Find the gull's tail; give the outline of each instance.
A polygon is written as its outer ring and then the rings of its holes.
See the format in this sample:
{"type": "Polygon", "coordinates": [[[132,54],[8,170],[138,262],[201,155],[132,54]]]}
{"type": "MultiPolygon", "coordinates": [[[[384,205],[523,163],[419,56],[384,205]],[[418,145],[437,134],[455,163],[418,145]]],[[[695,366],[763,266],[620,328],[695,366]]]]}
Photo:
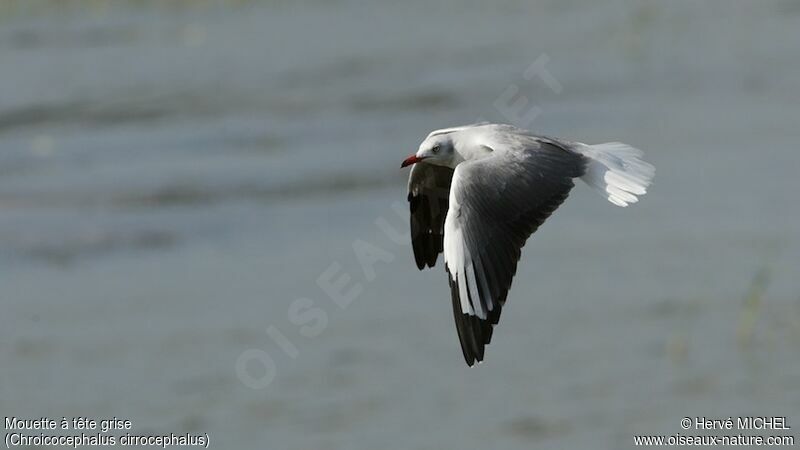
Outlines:
{"type": "Polygon", "coordinates": [[[642,160],[642,151],[620,142],[611,142],[594,145],[578,144],[575,149],[587,158],[586,172],[581,178],[585,183],[599,192],[611,202],[619,206],[623,207],[638,201],[638,197],[646,193],[646,189],[652,182],[655,172],[654,166],[642,160]]]}

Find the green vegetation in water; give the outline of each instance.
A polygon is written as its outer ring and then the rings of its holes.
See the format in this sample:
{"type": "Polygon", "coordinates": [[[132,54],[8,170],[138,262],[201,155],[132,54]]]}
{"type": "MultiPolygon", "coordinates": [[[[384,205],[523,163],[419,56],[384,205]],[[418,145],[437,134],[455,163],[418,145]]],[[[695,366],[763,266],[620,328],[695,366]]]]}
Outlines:
{"type": "Polygon", "coordinates": [[[770,266],[765,266],[756,272],[750,285],[747,296],[745,297],[740,315],[739,325],[737,329],[737,336],[739,344],[743,349],[751,346],[754,340],[754,334],[756,325],[764,300],[764,296],[772,277],[772,270],[770,266]]]}

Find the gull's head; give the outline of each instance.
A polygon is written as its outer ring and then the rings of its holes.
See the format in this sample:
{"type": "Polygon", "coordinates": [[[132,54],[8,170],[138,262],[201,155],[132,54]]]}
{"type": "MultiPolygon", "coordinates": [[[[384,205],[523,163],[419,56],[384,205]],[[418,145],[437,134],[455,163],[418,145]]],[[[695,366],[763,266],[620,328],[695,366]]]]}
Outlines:
{"type": "Polygon", "coordinates": [[[417,152],[404,160],[400,166],[403,167],[422,162],[435,165],[453,167],[455,153],[454,148],[454,144],[450,133],[442,134],[438,134],[432,133],[421,143],[417,152]]]}

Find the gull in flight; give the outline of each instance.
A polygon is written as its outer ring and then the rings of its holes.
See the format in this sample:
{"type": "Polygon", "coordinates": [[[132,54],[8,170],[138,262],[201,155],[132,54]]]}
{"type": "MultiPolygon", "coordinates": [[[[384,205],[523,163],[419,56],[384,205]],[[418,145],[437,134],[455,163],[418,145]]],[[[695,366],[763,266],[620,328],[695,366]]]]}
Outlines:
{"type": "Polygon", "coordinates": [[[443,254],[449,281],[456,326],[465,361],[470,366],[483,360],[485,346],[490,342],[494,326],[498,323],[525,242],[567,197],[577,177],[599,192],[611,203],[623,207],[636,202],[645,193],[655,174],[654,167],[641,159],[642,151],[618,142],[591,145],[536,135],[511,125],[482,123],[432,131],[421,144],[417,152],[402,162],[402,167],[412,165],[408,185],[411,236],[415,261],[420,270],[435,265],[439,252],[443,254]]]}

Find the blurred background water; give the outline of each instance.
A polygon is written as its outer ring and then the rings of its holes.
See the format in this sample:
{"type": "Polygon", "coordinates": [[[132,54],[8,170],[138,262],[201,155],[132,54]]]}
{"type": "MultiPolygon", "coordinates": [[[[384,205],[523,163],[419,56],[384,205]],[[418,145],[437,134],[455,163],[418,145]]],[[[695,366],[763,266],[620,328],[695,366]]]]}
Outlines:
{"type": "Polygon", "coordinates": [[[611,2],[536,0],[401,2],[15,1],[0,2],[0,411],[2,415],[128,417],[138,432],[208,432],[214,448],[335,449],[415,448],[629,448],[635,434],[691,434],[678,427],[683,416],[785,415],[796,430],[800,419],[800,235],[800,176],[800,3],[795,1],[611,2]],[[443,268],[418,273],[409,248],[390,239],[375,220],[405,232],[406,221],[391,206],[405,201],[405,176],[397,167],[431,129],[483,120],[509,122],[496,103],[511,88],[541,111],[530,126],[538,132],[588,142],[621,140],[643,149],[658,171],[652,191],[634,208],[617,209],[582,185],[529,242],[485,363],[469,370],[461,360],[443,268]],[[275,361],[275,378],[265,389],[250,389],[237,373],[236,362],[247,349],[258,349],[275,361]],[[346,309],[339,308],[316,282],[332,266],[364,289],[346,309]],[[319,335],[310,339],[288,317],[290,306],[305,297],[328,317],[319,335]],[[390,253],[392,262],[375,264],[374,278],[363,272],[352,248],[361,239],[390,253]],[[540,57],[562,88],[558,93],[524,71],[540,57]],[[278,330],[290,344],[289,353],[266,329],[278,330]]]}

